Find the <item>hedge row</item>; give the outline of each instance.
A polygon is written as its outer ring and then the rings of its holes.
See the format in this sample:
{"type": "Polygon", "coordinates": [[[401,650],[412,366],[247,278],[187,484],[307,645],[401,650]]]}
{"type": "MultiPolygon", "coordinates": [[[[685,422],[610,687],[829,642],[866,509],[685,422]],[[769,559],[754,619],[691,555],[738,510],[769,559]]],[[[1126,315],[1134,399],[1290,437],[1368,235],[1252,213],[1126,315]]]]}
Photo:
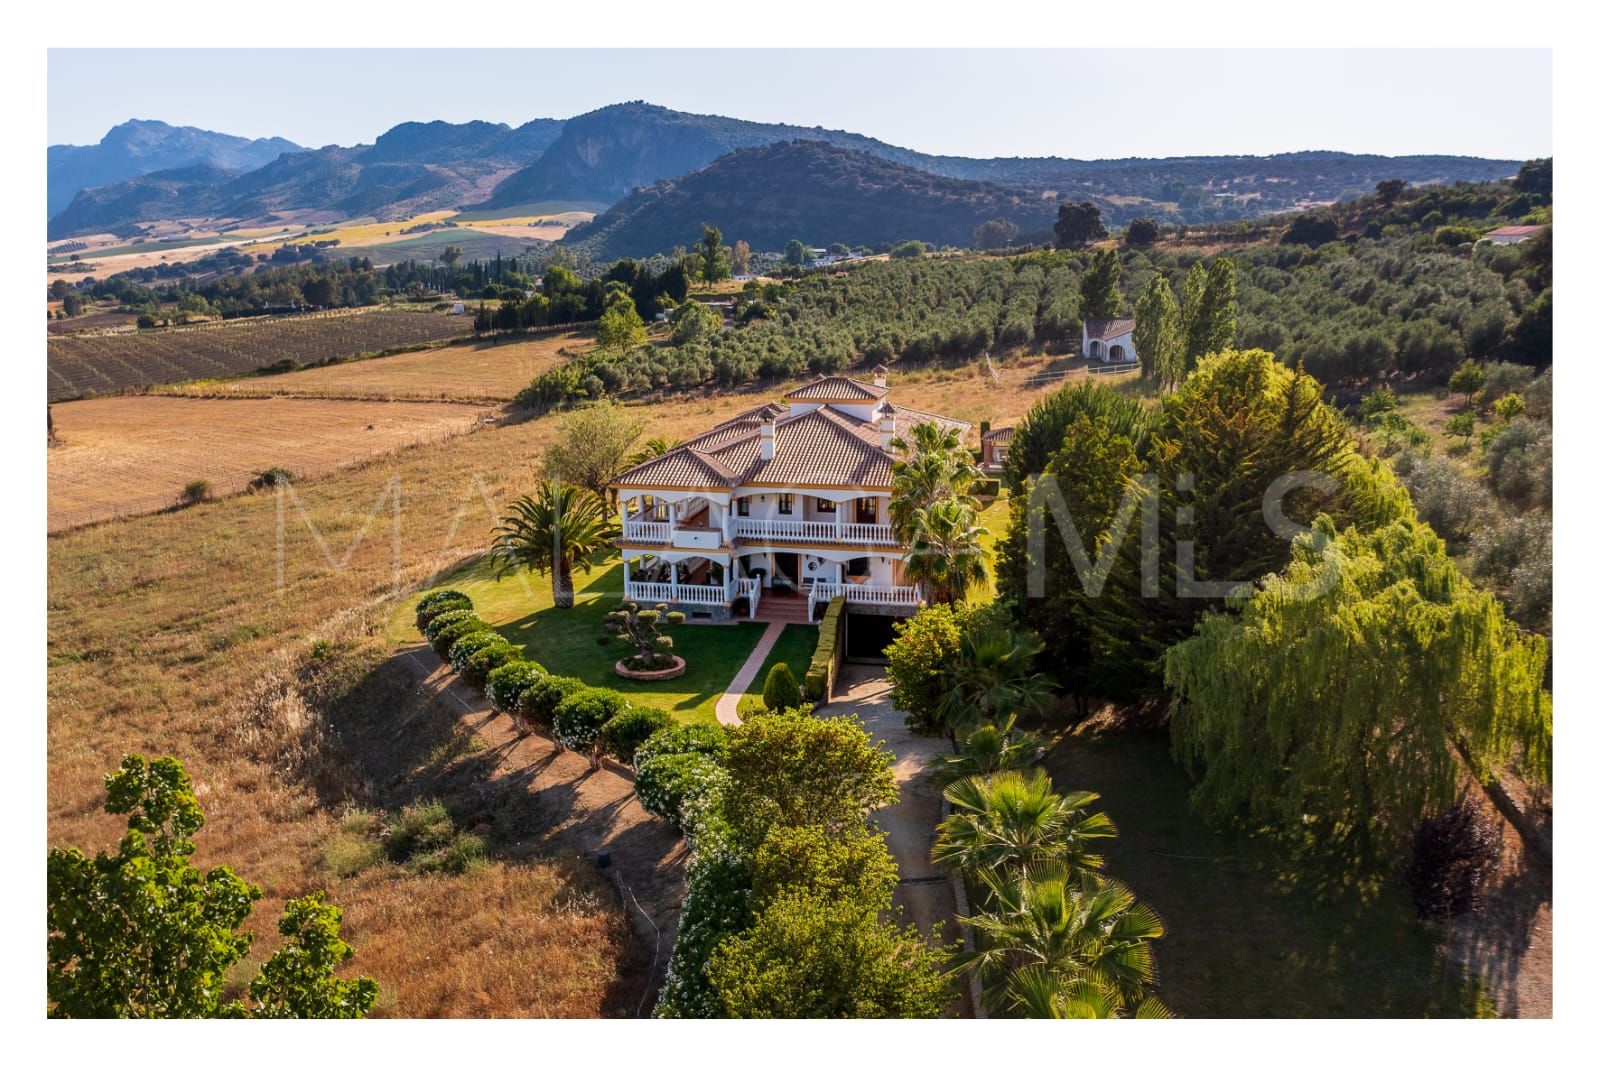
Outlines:
{"type": "Polygon", "coordinates": [[[817,647],[804,680],[805,695],[812,702],[819,705],[827,702],[831,696],[837,660],[837,648],[845,607],[845,598],[841,595],[834,598],[829,602],[819,629],[819,638],[817,647]]]}

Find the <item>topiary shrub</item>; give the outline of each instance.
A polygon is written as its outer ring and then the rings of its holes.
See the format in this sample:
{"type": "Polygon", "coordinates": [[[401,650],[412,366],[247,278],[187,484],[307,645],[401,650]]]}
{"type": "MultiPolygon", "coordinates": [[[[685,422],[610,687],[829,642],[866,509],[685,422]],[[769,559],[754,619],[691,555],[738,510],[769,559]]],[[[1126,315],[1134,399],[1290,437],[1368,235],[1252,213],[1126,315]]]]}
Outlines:
{"type": "Polygon", "coordinates": [[[776,664],[769,670],[764,684],[762,698],[767,711],[782,712],[798,708],[802,703],[802,696],[800,688],[787,664],[781,662],[776,664]]]}
{"type": "Polygon", "coordinates": [[[615,715],[601,729],[601,737],[604,750],[620,761],[631,763],[639,746],[656,733],[672,725],[672,716],[660,708],[631,707],[615,715]]]}
{"type": "Polygon", "coordinates": [[[437,612],[422,626],[421,631],[424,637],[431,642],[447,626],[464,619],[477,619],[477,615],[471,608],[451,607],[450,609],[437,612]]]}
{"type": "Polygon", "coordinates": [[[1419,823],[1412,835],[1409,854],[1404,873],[1419,917],[1436,922],[1479,910],[1482,906],[1485,882],[1499,851],[1499,841],[1475,803],[1464,801],[1419,823]]]}
{"type": "Polygon", "coordinates": [[[548,729],[553,729],[555,711],[558,705],[569,696],[588,688],[587,684],[578,678],[548,674],[536,680],[523,691],[518,703],[518,715],[528,723],[548,729]]]}
{"type": "Polygon", "coordinates": [[[528,660],[518,659],[505,663],[487,674],[485,691],[496,711],[510,715],[517,714],[519,701],[524,691],[536,681],[545,676],[545,672],[541,666],[528,660]]]}
{"type": "MultiPolygon", "coordinates": [[[[492,632],[489,626],[473,613],[438,628],[430,643],[434,650],[442,657],[447,659],[456,640],[466,635],[481,632],[492,632]]],[[[435,624],[440,620],[436,619],[435,624]]]]}
{"type": "Polygon", "coordinates": [[[728,730],[718,723],[675,724],[657,732],[638,746],[634,756],[635,769],[641,769],[650,761],[658,756],[685,754],[705,754],[720,763],[727,751],[729,743],[728,730]]]}
{"type": "Polygon", "coordinates": [[[618,714],[630,709],[630,704],[621,693],[605,688],[587,688],[565,698],[556,706],[554,714],[554,731],[557,739],[570,749],[588,755],[592,766],[598,770],[602,747],[601,732],[606,723],[618,714]]]}
{"type": "Polygon", "coordinates": [[[438,589],[427,593],[419,599],[415,607],[417,629],[425,634],[426,626],[437,616],[452,611],[473,609],[472,601],[466,594],[454,589],[438,589]]]}
{"type": "Polygon", "coordinates": [[[508,644],[504,637],[486,624],[477,630],[460,635],[451,645],[448,656],[451,667],[459,673],[465,669],[468,657],[482,648],[500,644],[508,644]]]}
{"type": "Polygon", "coordinates": [[[685,815],[691,803],[724,790],[728,782],[728,773],[712,755],[698,752],[655,755],[638,768],[635,789],[641,804],[645,809],[669,822],[681,831],[685,829],[685,815]]]}
{"type": "Polygon", "coordinates": [[[472,684],[481,688],[486,686],[487,678],[493,671],[502,667],[522,660],[522,650],[503,638],[499,642],[490,644],[479,649],[466,657],[461,673],[463,678],[472,684]]]}

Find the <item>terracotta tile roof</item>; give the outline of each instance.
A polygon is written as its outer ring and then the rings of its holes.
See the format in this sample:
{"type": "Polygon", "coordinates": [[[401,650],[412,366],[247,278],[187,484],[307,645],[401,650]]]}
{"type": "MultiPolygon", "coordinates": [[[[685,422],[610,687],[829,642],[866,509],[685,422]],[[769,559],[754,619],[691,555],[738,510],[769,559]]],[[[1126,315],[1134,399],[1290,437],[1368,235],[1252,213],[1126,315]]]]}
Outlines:
{"type": "Polygon", "coordinates": [[[1087,338],[1091,340],[1099,339],[1104,340],[1113,338],[1132,332],[1135,326],[1135,319],[1131,317],[1117,317],[1113,318],[1089,318],[1085,324],[1087,338]]]}
{"type": "Polygon", "coordinates": [[[983,435],[982,440],[986,442],[998,442],[1007,441],[1011,439],[1014,433],[1014,427],[998,427],[983,435]]]}
{"type": "Polygon", "coordinates": [[[632,468],[618,477],[615,484],[671,488],[730,487],[738,482],[733,473],[712,457],[686,446],[680,447],[632,468]]]}
{"type": "Polygon", "coordinates": [[[954,430],[959,433],[964,433],[971,428],[971,423],[937,414],[886,403],[883,409],[886,414],[895,414],[897,435],[903,434],[913,425],[920,422],[929,421],[935,422],[946,428],[954,430]]]}
{"type": "Polygon", "coordinates": [[[892,458],[878,446],[879,429],[873,424],[859,423],[824,407],[807,413],[782,419],[775,426],[773,459],[761,460],[759,429],[719,449],[713,454],[720,463],[737,473],[740,481],[773,484],[833,484],[887,488],[891,481],[892,458]]]}
{"type": "Polygon", "coordinates": [[[817,379],[786,394],[786,399],[804,402],[825,401],[861,401],[878,399],[887,393],[888,388],[868,384],[843,376],[828,376],[817,379]]]}
{"type": "Polygon", "coordinates": [[[1532,236],[1544,227],[1533,225],[1510,225],[1499,227],[1490,231],[1485,235],[1490,237],[1497,236],[1532,236]]]}
{"type": "Polygon", "coordinates": [[[752,430],[759,429],[761,422],[768,418],[778,419],[788,414],[788,407],[774,401],[740,413],[685,442],[686,446],[702,451],[711,451],[729,443],[752,430]]]}

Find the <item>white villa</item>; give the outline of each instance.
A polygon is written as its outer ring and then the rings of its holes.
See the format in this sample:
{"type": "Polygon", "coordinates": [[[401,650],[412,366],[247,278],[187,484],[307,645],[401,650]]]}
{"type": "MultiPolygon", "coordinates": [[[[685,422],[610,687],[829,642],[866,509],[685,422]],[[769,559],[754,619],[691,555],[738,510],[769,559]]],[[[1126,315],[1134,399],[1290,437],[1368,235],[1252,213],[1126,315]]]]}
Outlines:
{"type": "Polygon", "coordinates": [[[894,439],[919,421],[932,420],[966,433],[970,423],[892,405],[881,367],[871,385],[843,376],[822,377],[788,393],[783,400],[747,410],[667,452],[624,472],[611,484],[618,494],[626,596],[634,600],[673,604],[687,614],[728,621],[739,608],[751,616],[814,621],[818,605],[843,594],[852,611],[881,614],[913,614],[925,597],[904,575],[905,551],[888,524],[894,439]]]}
{"type": "Polygon", "coordinates": [[[1131,317],[1099,318],[1090,317],[1083,323],[1082,354],[1087,358],[1110,364],[1137,363],[1138,359],[1133,340],[1135,319],[1131,317]]]}

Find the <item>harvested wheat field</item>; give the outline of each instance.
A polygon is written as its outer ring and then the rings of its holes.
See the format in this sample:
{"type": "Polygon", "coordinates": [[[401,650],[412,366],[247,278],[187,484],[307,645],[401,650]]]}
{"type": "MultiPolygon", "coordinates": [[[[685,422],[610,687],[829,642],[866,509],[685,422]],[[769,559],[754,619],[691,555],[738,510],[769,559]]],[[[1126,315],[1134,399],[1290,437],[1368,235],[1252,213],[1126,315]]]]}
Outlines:
{"type": "Polygon", "coordinates": [[[161,391],[183,395],[258,395],[501,402],[511,400],[536,375],[595,345],[593,329],[553,332],[516,340],[459,343],[430,350],[354,361],[285,374],[171,387],[161,391]]]}
{"type": "Polygon", "coordinates": [[[189,483],[204,478],[214,496],[244,490],[259,471],[278,466],[299,477],[326,472],[378,454],[421,442],[442,440],[470,430],[494,409],[460,404],[394,403],[278,398],[212,399],[136,396],[81,401],[52,408],[59,445],[48,449],[49,530],[55,532],[119,516],[148,513],[172,506],[189,483]]]}

